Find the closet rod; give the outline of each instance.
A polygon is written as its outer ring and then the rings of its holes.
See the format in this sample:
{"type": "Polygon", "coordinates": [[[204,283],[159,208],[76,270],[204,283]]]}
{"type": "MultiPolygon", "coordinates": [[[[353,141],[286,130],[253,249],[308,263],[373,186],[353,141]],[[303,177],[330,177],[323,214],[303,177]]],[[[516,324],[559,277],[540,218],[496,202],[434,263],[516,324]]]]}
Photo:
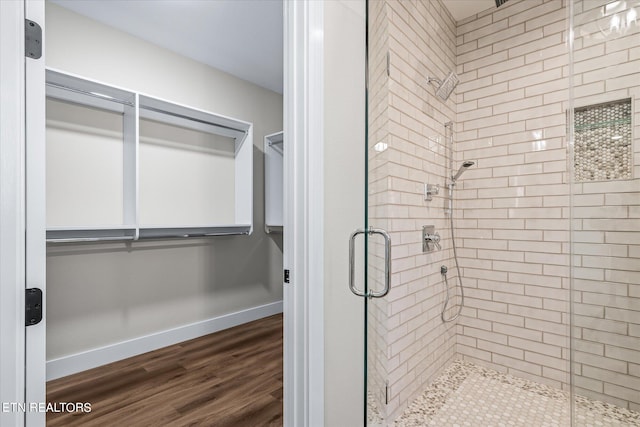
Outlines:
{"type": "Polygon", "coordinates": [[[249,130],[240,129],[224,125],[213,123],[209,121],[203,120],[173,112],[168,111],[145,105],[140,105],[140,108],[158,113],[164,114],[195,122],[225,129],[243,133],[247,134],[249,130]]]}
{"type": "Polygon", "coordinates": [[[94,92],[73,88],[59,84],[54,83],[50,82],[46,82],[46,85],[51,87],[76,93],[100,99],[110,101],[124,105],[130,106],[134,106],[133,102],[123,100],[106,95],[101,94],[94,92]]]}
{"type": "MultiPolygon", "coordinates": [[[[46,243],[72,243],[118,241],[131,241],[136,240],[133,236],[110,236],[108,237],[88,237],[66,238],[56,238],[46,239],[46,243]]],[[[214,232],[212,233],[182,234],[157,234],[146,236],[140,236],[137,240],[158,239],[181,238],[215,237],[216,236],[226,236],[248,234],[248,232],[214,232]]]]}
{"type": "Polygon", "coordinates": [[[190,233],[180,234],[155,234],[146,236],[142,235],[139,238],[139,240],[150,239],[158,239],[181,238],[190,238],[209,237],[222,236],[243,235],[248,235],[248,232],[214,232],[212,233],[196,233],[188,234],[190,233]]]}
{"type": "Polygon", "coordinates": [[[134,236],[112,236],[108,237],[89,237],[67,238],[58,238],[46,239],[46,243],[72,243],[91,242],[114,241],[123,241],[134,240],[134,236]]]}

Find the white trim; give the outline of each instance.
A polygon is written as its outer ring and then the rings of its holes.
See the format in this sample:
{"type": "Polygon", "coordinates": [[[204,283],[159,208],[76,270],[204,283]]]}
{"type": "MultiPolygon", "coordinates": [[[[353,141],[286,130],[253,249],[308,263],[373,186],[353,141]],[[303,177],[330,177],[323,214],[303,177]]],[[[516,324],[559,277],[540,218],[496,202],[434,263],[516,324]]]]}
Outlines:
{"type": "Polygon", "coordinates": [[[323,2],[307,1],[284,2],[284,130],[287,146],[284,155],[284,268],[290,270],[290,283],[284,285],[284,306],[286,314],[284,326],[284,427],[324,426],[324,295],[323,178],[324,122],[323,118],[324,66],[323,2]]]}
{"type": "Polygon", "coordinates": [[[308,66],[307,87],[309,96],[306,115],[308,128],[306,165],[308,169],[307,176],[308,187],[306,211],[308,215],[308,256],[306,260],[308,268],[307,281],[309,288],[306,304],[308,312],[309,366],[309,426],[324,426],[324,396],[325,359],[324,334],[324,214],[324,107],[324,2],[310,1],[309,16],[308,66]]]}
{"type": "MultiPolygon", "coordinates": [[[[24,402],[25,372],[25,347],[24,306],[25,271],[24,247],[25,241],[24,231],[25,227],[24,220],[25,213],[24,202],[25,191],[24,182],[24,133],[25,127],[24,104],[24,3],[20,1],[0,1],[0,103],[0,290],[0,402],[24,402]]],[[[20,427],[24,425],[24,414],[17,412],[8,412],[0,411],[0,426],[20,427]]]]}
{"type": "MultiPolygon", "coordinates": [[[[288,147],[283,156],[283,269],[293,269],[293,252],[296,248],[294,243],[293,216],[293,186],[294,182],[293,165],[293,153],[297,145],[294,138],[294,125],[295,118],[293,101],[296,90],[294,75],[295,42],[296,2],[285,2],[283,4],[283,113],[283,132],[288,141],[288,147]]],[[[300,419],[305,407],[304,398],[296,393],[298,388],[296,384],[300,382],[296,367],[300,360],[304,361],[304,348],[302,343],[297,342],[295,330],[296,321],[299,315],[295,299],[295,293],[292,285],[295,281],[295,277],[290,277],[290,284],[283,283],[283,296],[284,310],[287,314],[283,320],[283,427],[296,427],[296,420],[300,419]]]]}
{"type": "MultiPolygon", "coordinates": [[[[27,288],[41,288],[43,295],[43,317],[40,323],[26,328],[25,347],[26,351],[25,396],[26,402],[46,402],[46,322],[47,312],[46,295],[46,184],[45,107],[45,69],[46,43],[43,39],[42,48],[42,56],[38,59],[25,58],[25,118],[26,128],[25,132],[26,188],[25,201],[26,205],[25,220],[26,231],[25,242],[25,264],[26,276],[25,280],[27,288]]],[[[46,34],[45,21],[45,5],[43,1],[27,0],[25,4],[25,17],[40,24],[44,39],[46,34]]],[[[27,411],[25,415],[25,422],[28,427],[46,426],[45,412],[27,411]]]]}
{"type": "Polygon", "coordinates": [[[220,316],[121,342],[48,361],[47,366],[47,380],[55,379],[110,363],[199,337],[283,312],[282,301],[272,303],[263,305],[220,316]]]}

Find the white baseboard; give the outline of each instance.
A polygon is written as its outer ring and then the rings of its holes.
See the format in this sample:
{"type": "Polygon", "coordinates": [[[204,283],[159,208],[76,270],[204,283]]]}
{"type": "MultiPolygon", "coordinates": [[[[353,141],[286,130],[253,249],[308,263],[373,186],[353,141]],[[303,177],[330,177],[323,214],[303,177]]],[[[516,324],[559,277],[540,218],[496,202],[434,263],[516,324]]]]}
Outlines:
{"type": "Polygon", "coordinates": [[[280,301],[263,305],[201,321],[110,345],[47,361],[46,366],[46,373],[47,381],[59,378],[154,350],[246,323],[283,312],[283,302],[280,301]]]}

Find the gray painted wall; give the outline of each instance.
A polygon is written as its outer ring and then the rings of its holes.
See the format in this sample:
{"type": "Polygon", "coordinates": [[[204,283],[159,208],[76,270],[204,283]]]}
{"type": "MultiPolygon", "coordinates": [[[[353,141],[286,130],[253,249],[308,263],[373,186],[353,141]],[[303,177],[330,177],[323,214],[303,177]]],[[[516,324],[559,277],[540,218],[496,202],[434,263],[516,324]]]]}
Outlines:
{"type": "Polygon", "coordinates": [[[282,130],[282,96],[51,4],[46,3],[47,45],[47,66],[75,74],[254,123],[254,231],[252,235],[205,239],[49,247],[47,253],[48,322],[47,329],[47,360],[53,359],[252,307],[282,300],[282,236],[265,234],[263,219],[264,206],[262,145],[264,135],[282,130]]]}

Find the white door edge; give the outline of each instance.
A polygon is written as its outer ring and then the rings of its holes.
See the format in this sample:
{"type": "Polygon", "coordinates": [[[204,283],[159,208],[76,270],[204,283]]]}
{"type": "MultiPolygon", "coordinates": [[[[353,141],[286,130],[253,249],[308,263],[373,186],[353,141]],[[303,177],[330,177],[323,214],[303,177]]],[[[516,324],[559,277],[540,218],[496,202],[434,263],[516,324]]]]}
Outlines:
{"type": "MultiPolygon", "coordinates": [[[[43,295],[43,314],[41,323],[26,327],[25,342],[26,359],[25,386],[25,402],[29,405],[46,403],[46,238],[45,231],[46,227],[45,142],[45,58],[46,42],[42,42],[42,55],[39,59],[25,58],[25,117],[26,129],[25,134],[26,186],[25,201],[26,205],[25,220],[26,233],[25,246],[25,288],[41,288],[43,295]]],[[[43,1],[27,0],[25,4],[25,18],[35,22],[40,25],[44,39],[45,29],[45,5],[43,1]]],[[[45,427],[46,415],[39,405],[37,410],[26,410],[26,427],[45,427]]]]}
{"type": "Polygon", "coordinates": [[[24,1],[0,1],[0,103],[0,307],[0,391],[0,401],[3,406],[0,410],[0,426],[24,427],[24,413],[10,406],[5,409],[5,404],[13,404],[24,403],[25,371],[25,359],[24,344],[25,340],[24,309],[25,270],[24,245],[25,214],[24,203],[25,190],[24,181],[24,135],[25,125],[24,104],[24,1]]]}

